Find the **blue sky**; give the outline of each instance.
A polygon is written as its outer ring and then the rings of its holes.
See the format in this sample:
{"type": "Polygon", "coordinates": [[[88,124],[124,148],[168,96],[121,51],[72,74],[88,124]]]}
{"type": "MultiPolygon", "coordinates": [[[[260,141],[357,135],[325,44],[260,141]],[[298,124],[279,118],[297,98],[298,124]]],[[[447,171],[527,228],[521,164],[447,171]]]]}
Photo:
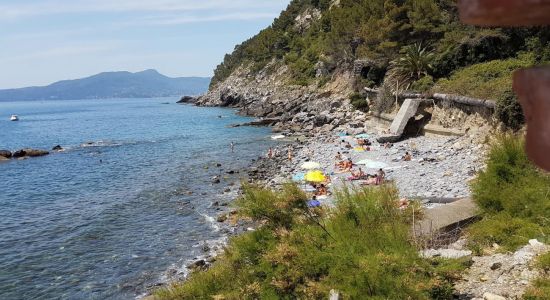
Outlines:
{"type": "Polygon", "coordinates": [[[168,76],[211,76],[214,68],[222,60],[225,53],[231,52],[235,45],[245,40],[270,24],[288,4],[288,0],[5,0],[0,0],[0,88],[11,88],[48,84],[58,80],[79,78],[106,71],[139,71],[152,68],[168,76]]]}

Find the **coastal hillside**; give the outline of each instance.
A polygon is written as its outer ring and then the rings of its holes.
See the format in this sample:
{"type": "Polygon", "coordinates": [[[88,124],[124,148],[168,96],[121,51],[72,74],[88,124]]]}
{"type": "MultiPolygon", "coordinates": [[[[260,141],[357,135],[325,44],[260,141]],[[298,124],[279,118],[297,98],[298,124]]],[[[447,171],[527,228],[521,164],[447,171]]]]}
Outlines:
{"type": "Polygon", "coordinates": [[[550,30],[546,28],[520,28],[516,29],[480,28],[460,24],[455,0],[293,0],[272,25],[236,47],[233,53],[226,55],[222,63],[216,68],[208,93],[199,100],[199,104],[240,107],[247,114],[262,117],[279,118],[281,126],[292,127],[298,113],[310,113],[314,115],[328,115],[328,118],[311,120],[311,126],[316,127],[328,124],[338,126],[338,120],[361,118],[353,110],[380,114],[394,110],[395,94],[416,92],[425,94],[444,93],[496,101],[494,116],[485,114],[484,120],[496,119],[510,128],[519,128],[523,121],[521,110],[511,90],[511,74],[516,69],[550,62],[550,30]],[[377,91],[376,95],[369,94],[366,90],[377,91]]]}
{"type": "Polygon", "coordinates": [[[127,98],[142,98],[189,95],[197,95],[203,93],[207,90],[211,78],[195,77],[191,77],[171,78],[163,75],[154,70],[145,70],[145,71],[133,73],[127,72],[107,72],[80,79],[60,81],[44,87],[32,87],[13,89],[0,90],[0,101],[39,100],[45,100],[54,99],[58,100],[79,99],[127,98]]]}

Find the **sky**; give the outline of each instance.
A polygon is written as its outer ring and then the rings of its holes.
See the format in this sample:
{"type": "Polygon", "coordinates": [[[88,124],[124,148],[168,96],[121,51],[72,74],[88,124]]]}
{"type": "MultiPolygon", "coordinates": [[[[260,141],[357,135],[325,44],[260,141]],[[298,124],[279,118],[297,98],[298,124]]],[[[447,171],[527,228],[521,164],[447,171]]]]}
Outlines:
{"type": "Polygon", "coordinates": [[[251,37],[270,24],[288,4],[291,0],[0,0],[0,89],[47,85],[59,80],[80,78],[107,71],[128,71],[135,72],[147,69],[155,69],[170,77],[193,76],[212,76],[214,68],[222,61],[225,54],[232,52],[234,46],[251,37]]]}

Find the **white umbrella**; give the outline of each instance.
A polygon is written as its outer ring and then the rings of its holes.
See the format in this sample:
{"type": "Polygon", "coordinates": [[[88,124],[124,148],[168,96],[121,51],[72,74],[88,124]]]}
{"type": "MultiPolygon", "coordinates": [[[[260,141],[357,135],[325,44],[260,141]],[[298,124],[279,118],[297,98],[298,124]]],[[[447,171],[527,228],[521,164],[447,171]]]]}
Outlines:
{"type": "Polygon", "coordinates": [[[358,165],[363,165],[367,168],[375,169],[386,168],[387,166],[388,165],[382,162],[365,159],[366,160],[362,160],[356,163],[358,165]]]}
{"type": "Polygon", "coordinates": [[[305,162],[305,163],[301,165],[301,168],[306,170],[321,169],[321,165],[319,163],[315,162],[305,162]]]}

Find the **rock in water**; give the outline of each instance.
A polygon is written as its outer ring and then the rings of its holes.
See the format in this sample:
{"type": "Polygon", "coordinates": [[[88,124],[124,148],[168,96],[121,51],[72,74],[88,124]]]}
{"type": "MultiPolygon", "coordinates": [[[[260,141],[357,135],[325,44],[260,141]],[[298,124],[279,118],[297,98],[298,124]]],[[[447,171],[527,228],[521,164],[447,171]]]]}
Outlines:
{"type": "Polygon", "coordinates": [[[14,152],[12,155],[13,158],[31,157],[35,157],[47,155],[50,153],[48,151],[36,149],[32,149],[26,148],[28,149],[22,149],[14,152]]]}
{"type": "Polygon", "coordinates": [[[206,261],[204,259],[200,259],[188,265],[187,266],[188,269],[195,269],[200,268],[206,265],[206,261]]]}
{"type": "Polygon", "coordinates": [[[9,158],[13,157],[12,156],[12,155],[11,151],[7,150],[0,150],[0,157],[9,158]]]}
{"type": "Polygon", "coordinates": [[[59,145],[57,145],[53,147],[52,150],[53,151],[61,151],[65,150],[59,145]]]}
{"type": "Polygon", "coordinates": [[[13,159],[14,158],[20,158],[25,156],[26,154],[27,153],[23,150],[18,150],[16,151],[12,154],[13,159]]]}
{"type": "Polygon", "coordinates": [[[176,103],[195,103],[197,100],[197,98],[190,96],[184,96],[176,103]]]}
{"type": "Polygon", "coordinates": [[[31,157],[35,157],[47,155],[49,154],[49,152],[44,150],[34,149],[24,149],[26,156],[31,157]]]}

